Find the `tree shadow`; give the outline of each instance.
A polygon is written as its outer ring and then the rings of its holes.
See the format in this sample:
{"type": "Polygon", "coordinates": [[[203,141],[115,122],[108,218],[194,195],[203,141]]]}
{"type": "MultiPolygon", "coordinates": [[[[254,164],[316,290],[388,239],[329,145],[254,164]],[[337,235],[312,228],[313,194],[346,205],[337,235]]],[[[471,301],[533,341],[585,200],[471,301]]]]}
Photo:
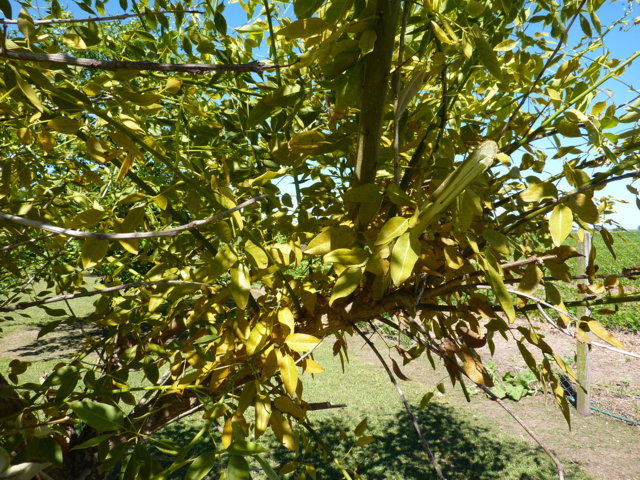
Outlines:
{"type": "MultiPolygon", "coordinates": [[[[552,461],[539,449],[524,442],[501,437],[495,429],[477,425],[476,419],[462,417],[462,410],[438,403],[432,403],[424,410],[414,410],[427,442],[437,457],[445,477],[449,480],[539,480],[558,478],[552,461]]],[[[352,423],[338,414],[313,422],[313,428],[352,477],[370,480],[437,480],[436,476],[428,456],[424,451],[409,418],[403,409],[369,421],[371,427],[365,434],[375,438],[375,442],[357,447],[352,423]]],[[[297,478],[311,466],[322,480],[341,480],[344,476],[333,460],[322,451],[305,430],[299,436],[299,454],[285,450],[272,436],[266,434],[258,442],[271,450],[269,462],[277,471],[291,460],[297,462],[297,468],[281,478],[297,478]]],[[[168,426],[163,432],[163,436],[183,445],[187,444],[199,429],[194,423],[168,426]]],[[[576,465],[567,465],[566,480],[586,480],[591,478],[576,465]]],[[[211,439],[203,439],[190,454],[194,455],[213,447],[211,439]]],[[[260,471],[258,464],[251,461],[254,479],[266,478],[260,471]]],[[[210,478],[217,478],[225,466],[220,464],[210,478]]],[[[170,478],[183,478],[179,474],[170,478]]]]}
{"type": "Polygon", "coordinates": [[[78,322],[69,323],[63,322],[53,330],[42,337],[38,338],[39,329],[31,329],[13,332],[3,340],[12,343],[4,346],[3,356],[19,358],[26,361],[59,359],[68,357],[75,352],[86,338],[102,334],[102,330],[98,327],[78,322]]]}
{"type": "MultiPolygon", "coordinates": [[[[489,480],[494,479],[513,479],[526,480],[556,478],[556,472],[552,462],[539,450],[523,442],[496,438],[496,431],[485,427],[478,426],[474,420],[461,418],[462,413],[449,406],[433,403],[424,410],[415,410],[419,424],[430,447],[435,454],[447,479],[489,480]]],[[[355,447],[347,457],[346,465],[353,469],[365,479],[438,479],[406,412],[399,411],[382,419],[370,433],[376,441],[362,447],[355,447]]],[[[352,446],[342,440],[338,427],[347,428],[339,418],[320,421],[316,428],[327,444],[335,448],[334,455],[340,456],[347,453],[346,448],[352,446]]],[[[344,476],[334,464],[324,464],[322,479],[340,479],[344,476]]],[[[309,455],[309,461],[321,460],[319,455],[313,453],[309,455]]],[[[587,478],[573,473],[565,478],[587,478]]]]}

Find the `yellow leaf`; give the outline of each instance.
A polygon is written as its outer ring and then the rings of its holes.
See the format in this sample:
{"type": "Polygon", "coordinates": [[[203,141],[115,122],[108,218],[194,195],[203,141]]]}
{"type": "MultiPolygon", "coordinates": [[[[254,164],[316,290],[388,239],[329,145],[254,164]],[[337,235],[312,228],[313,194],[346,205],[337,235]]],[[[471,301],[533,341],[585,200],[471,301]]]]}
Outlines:
{"type": "Polygon", "coordinates": [[[462,353],[464,359],[463,368],[467,376],[475,383],[490,387],[493,383],[485,368],[479,360],[474,357],[468,349],[464,346],[462,353]]]}
{"type": "Polygon", "coordinates": [[[325,370],[321,365],[310,358],[306,358],[303,363],[303,367],[305,372],[312,374],[321,373],[325,371],[325,370]]]}
{"type": "Polygon", "coordinates": [[[166,209],[168,205],[168,198],[163,195],[157,195],[157,196],[153,198],[153,202],[162,210],[166,210],[166,209]]]}
{"type": "Polygon", "coordinates": [[[417,237],[409,232],[404,232],[399,238],[393,248],[390,260],[390,267],[391,279],[396,286],[401,285],[405,280],[411,276],[415,264],[419,257],[420,249],[420,243],[417,237]]]}
{"type": "Polygon", "coordinates": [[[181,79],[173,77],[168,77],[165,86],[165,88],[168,92],[173,94],[177,93],[180,89],[183,83],[181,79]]]}
{"type": "Polygon", "coordinates": [[[255,437],[258,438],[268,428],[272,410],[271,404],[268,398],[264,397],[258,396],[256,400],[255,407],[255,437]]]}
{"type": "Polygon", "coordinates": [[[326,30],[328,26],[323,19],[316,17],[312,17],[294,21],[280,29],[275,33],[278,35],[283,35],[290,39],[301,38],[306,38],[320,33],[326,30]]]}
{"type": "Polygon", "coordinates": [[[437,39],[444,43],[449,44],[453,44],[454,42],[449,38],[444,30],[438,26],[435,22],[431,21],[431,25],[433,32],[437,39]]]}
{"type": "Polygon", "coordinates": [[[261,349],[265,344],[270,334],[270,329],[268,324],[264,321],[259,321],[256,325],[251,331],[247,340],[246,347],[247,355],[253,355],[261,349]]]}
{"type": "Polygon", "coordinates": [[[363,272],[361,267],[356,266],[352,266],[345,269],[337,280],[332,292],[329,302],[330,306],[336,300],[347,296],[354,292],[358,286],[363,272]]]}
{"type": "Polygon", "coordinates": [[[309,242],[304,252],[305,254],[316,255],[323,255],[337,249],[351,246],[355,238],[355,233],[353,229],[348,227],[341,226],[339,227],[332,227],[322,232],[309,242]]]}
{"type": "Polygon", "coordinates": [[[293,358],[289,355],[285,353],[279,363],[279,368],[283,383],[287,391],[290,395],[294,395],[296,391],[298,384],[298,374],[297,367],[293,358]]]}
{"type": "Polygon", "coordinates": [[[310,350],[316,346],[321,340],[312,335],[301,333],[294,333],[287,336],[285,340],[285,344],[288,345],[291,350],[302,353],[310,350]]]}
{"type": "Polygon", "coordinates": [[[504,283],[504,273],[497,260],[488,251],[485,255],[486,260],[483,262],[483,266],[488,279],[493,291],[498,299],[502,307],[511,324],[515,321],[515,310],[512,299],[504,283]]]}
{"type": "Polygon", "coordinates": [[[265,269],[268,265],[268,257],[264,250],[250,240],[246,241],[244,249],[248,257],[255,266],[259,269],[265,269]]]}
{"type": "Polygon", "coordinates": [[[234,418],[230,416],[226,421],[223,427],[222,437],[221,438],[221,442],[225,449],[229,447],[232,442],[233,438],[233,422],[234,418]]]}
{"type": "Polygon", "coordinates": [[[549,227],[552,239],[555,245],[557,246],[561,245],[571,232],[573,221],[573,215],[571,209],[567,206],[561,204],[554,207],[549,220],[549,227]]]}
{"type": "Polygon", "coordinates": [[[518,290],[524,293],[530,293],[534,292],[539,285],[542,278],[542,272],[538,266],[534,264],[527,265],[527,267],[518,287],[518,290]]]}
{"type": "Polygon", "coordinates": [[[232,296],[239,309],[245,309],[247,305],[251,287],[248,268],[244,265],[240,264],[231,269],[231,281],[230,285],[232,296]]]}
{"type": "Polygon", "coordinates": [[[588,319],[589,330],[601,339],[613,346],[620,349],[625,349],[624,345],[600,324],[597,320],[592,319],[588,319]]]}
{"type": "Polygon", "coordinates": [[[287,413],[299,419],[304,419],[305,411],[290,398],[286,396],[278,396],[274,401],[274,406],[283,413],[287,413]]]}
{"type": "Polygon", "coordinates": [[[363,437],[359,437],[356,441],[357,446],[364,446],[374,442],[375,438],[371,436],[361,436],[363,437]]]}
{"type": "Polygon", "coordinates": [[[292,428],[287,419],[277,410],[273,410],[270,421],[271,427],[277,439],[288,449],[292,451],[296,451],[296,443],[292,428]]]}
{"type": "Polygon", "coordinates": [[[284,329],[286,335],[293,334],[295,327],[295,322],[293,314],[288,307],[282,307],[278,312],[278,321],[284,329]]]}

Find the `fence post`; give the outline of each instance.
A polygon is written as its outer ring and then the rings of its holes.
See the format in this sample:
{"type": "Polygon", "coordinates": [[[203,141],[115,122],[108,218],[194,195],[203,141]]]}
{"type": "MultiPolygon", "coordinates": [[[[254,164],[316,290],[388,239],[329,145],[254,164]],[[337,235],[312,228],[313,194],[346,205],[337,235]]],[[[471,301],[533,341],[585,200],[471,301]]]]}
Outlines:
{"type": "MultiPolygon", "coordinates": [[[[576,405],[578,413],[584,416],[591,415],[590,403],[591,383],[591,345],[578,341],[577,344],[577,374],[580,385],[576,390],[576,405]]],[[[586,274],[591,248],[591,232],[584,231],[584,238],[582,242],[578,242],[577,249],[582,256],[577,258],[577,274],[582,276],[586,274]]],[[[589,307],[577,307],[577,317],[589,316],[590,312],[589,307]]],[[[587,283],[588,279],[582,280],[578,279],[578,283],[587,283]]]]}

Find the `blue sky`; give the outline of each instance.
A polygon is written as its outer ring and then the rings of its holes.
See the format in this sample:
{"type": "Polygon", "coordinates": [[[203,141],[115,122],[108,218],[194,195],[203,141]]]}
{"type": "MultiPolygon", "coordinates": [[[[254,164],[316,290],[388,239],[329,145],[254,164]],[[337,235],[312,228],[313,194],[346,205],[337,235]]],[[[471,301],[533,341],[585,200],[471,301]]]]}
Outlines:
{"type": "MultiPolygon", "coordinates": [[[[630,25],[627,31],[615,30],[608,35],[606,42],[614,58],[624,59],[640,48],[640,23],[633,25],[634,18],[640,20],[640,6],[637,0],[631,3],[626,0],[614,1],[607,1],[598,12],[602,25],[606,25],[614,19],[619,18],[631,4],[633,9],[629,17],[630,25]]],[[[628,191],[626,186],[630,182],[626,180],[615,184],[611,184],[604,189],[596,193],[596,197],[609,195],[629,203],[616,206],[617,213],[610,217],[625,228],[630,229],[640,228],[640,211],[636,206],[635,196],[628,191]]],[[[607,99],[610,95],[619,105],[638,95],[621,82],[611,80],[602,87],[600,100],[607,99]]],[[[247,23],[246,14],[238,2],[226,1],[225,16],[230,28],[236,28],[247,23]]],[[[640,90],[640,62],[635,62],[620,79],[635,89],[640,90]]],[[[60,1],[63,8],[71,9],[74,16],[86,18],[87,14],[75,6],[74,2],[60,1]]],[[[119,2],[114,0],[107,2],[107,14],[118,14],[122,13],[119,2]]],[[[579,25],[575,22],[568,41],[572,43],[583,35],[579,25]]],[[[292,187],[281,182],[280,186],[284,191],[291,193],[292,187]]],[[[17,2],[11,1],[15,17],[20,7],[17,2]]],[[[45,7],[45,3],[34,0],[33,5],[45,7]]],[[[592,52],[594,57],[602,53],[597,51],[592,52]]],[[[636,182],[635,186],[640,189],[640,182],[636,182]]],[[[630,123],[622,126],[629,129],[630,123]]],[[[256,9],[256,14],[261,10],[256,9]]]]}

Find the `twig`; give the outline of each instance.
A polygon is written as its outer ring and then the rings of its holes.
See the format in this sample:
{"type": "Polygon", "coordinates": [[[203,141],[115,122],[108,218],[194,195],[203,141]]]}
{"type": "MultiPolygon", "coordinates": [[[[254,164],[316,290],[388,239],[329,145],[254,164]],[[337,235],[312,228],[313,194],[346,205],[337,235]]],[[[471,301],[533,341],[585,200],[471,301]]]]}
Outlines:
{"type": "Polygon", "coordinates": [[[210,283],[182,280],[161,280],[157,281],[136,282],[113,286],[102,289],[57,296],[31,302],[24,302],[9,306],[0,306],[0,312],[11,312],[25,309],[36,306],[63,301],[79,298],[93,296],[133,288],[161,285],[190,285],[208,287],[215,287],[216,285],[210,283]]]}
{"type": "Polygon", "coordinates": [[[56,226],[43,222],[0,212],[0,219],[6,220],[26,226],[32,227],[70,237],[79,238],[92,238],[106,240],[116,240],[167,237],[173,237],[185,231],[200,228],[210,223],[217,221],[230,215],[235,212],[255,203],[267,197],[268,195],[264,194],[241,203],[234,207],[206,219],[196,220],[183,225],[165,230],[146,232],[110,233],[97,232],[93,233],[64,228],[56,226]]]}
{"type": "Polygon", "coordinates": [[[562,464],[559,460],[544,444],[524,422],[524,421],[497,396],[488,388],[481,384],[476,383],[476,385],[488,395],[492,400],[496,402],[511,416],[544,451],[551,459],[554,463],[558,472],[559,480],[564,480],[564,468],[562,464]]]}
{"type": "Polygon", "coordinates": [[[417,433],[423,447],[430,459],[438,478],[442,480],[446,480],[444,477],[437,459],[432,451],[425,438],[419,425],[418,421],[398,383],[384,359],[371,340],[355,325],[353,325],[353,329],[358,333],[369,346],[377,357],[389,376],[390,380],[396,389],[400,397],[417,433]]]}
{"type": "Polygon", "coordinates": [[[313,348],[302,355],[295,362],[296,365],[300,364],[303,360],[312,354],[322,343],[327,337],[328,336],[324,336],[313,348]]]}
{"type": "Polygon", "coordinates": [[[502,138],[512,122],[520,111],[525,102],[528,100],[531,94],[537,86],[542,77],[557,55],[568,36],[568,33],[573,24],[580,14],[580,12],[587,0],[582,0],[575,13],[570,20],[562,34],[560,39],[556,47],[545,63],[541,70],[538,74],[525,95],[524,95],[499,133],[498,138],[502,138]]]}
{"type": "MultiPolygon", "coordinates": [[[[537,303],[538,310],[545,320],[551,325],[563,333],[573,338],[576,338],[576,335],[572,332],[562,327],[552,320],[546,313],[542,307],[541,303],[537,303]]],[[[593,345],[613,351],[618,353],[636,358],[640,358],[640,354],[638,354],[621,349],[605,344],[599,342],[591,341],[591,345],[593,345]]],[[[576,318],[569,314],[567,315],[576,318]]],[[[566,312],[562,313],[566,315],[566,312]]]]}
{"type": "Polygon", "coordinates": [[[26,245],[32,243],[54,236],[55,234],[51,233],[49,234],[23,241],[1,247],[0,246],[0,251],[11,250],[20,246],[26,245]]]}
{"type": "MultiPolygon", "coordinates": [[[[98,17],[91,17],[76,19],[77,18],[65,19],[56,19],[36,20],[32,21],[34,25],[64,24],[69,23],[76,23],[97,22],[119,20],[147,15],[184,13],[199,14],[203,14],[204,12],[196,10],[162,10],[160,11],[150,11],[133,14],[124,14],[112,16],[98,17]]],[[[6,19],[0,19],[0,25],[5,25],[18,24],[18,20],[6,19]]]]}
{"type": "Polygon", "coordinates": [[[109,70],[113,71],[122,70],[149,71],[177,72],[200,73],[207,71],[216,71],[250,73],[256,73],[260,74],[268,70],[287,67],[291,65],[270,65],[264,62],[256,61],[245,64],[180,64],[143,61],[128,61],[104,60],[75,57],[65,54],[48,54],[2,49],[0,53],[0,57],[21,61],[29,61],[76,66],[93,69],[109,70]]]}
{"type": "MultiPolygon", "coordinates": [[[[571,318],[577,322],[581,321],[576,316],[563,309],[542,300],[534,296],[514,289],[506,288],[509,293],[524,297],[536,302],[538,310],[541,311],[541,306],[545,306],[571,318]]],[[[640,358],[640,354],[621,349],[598,342],[592,341],[591,344],[603,348],[628,356],[636,358],[640,358]]],[[[544,312],[543,315],[545,320],[564,333],[575,338],[575,334],[567,330],[562,328],[554,322],[544,312]]],[[[478,286],[478,288],[486,289],[490,289],[493,287],[487,286],[478,286]]]]}
{"type": "Polygon", "coordinates": [[[550,200],[531,209],[524,212],[516,217],[512,223],[498,228],[506,233],[514,229],[522,223],[527,221],[533,216],[547,211],[552,207],[568,200],[572,197],[580,193],[594,189],[597,187],[628,178],[640,178],[640,170],[636,170],[619,176],[605,178],[591,183],[582,187],[575,189],[556,199],[550,200]]]}

